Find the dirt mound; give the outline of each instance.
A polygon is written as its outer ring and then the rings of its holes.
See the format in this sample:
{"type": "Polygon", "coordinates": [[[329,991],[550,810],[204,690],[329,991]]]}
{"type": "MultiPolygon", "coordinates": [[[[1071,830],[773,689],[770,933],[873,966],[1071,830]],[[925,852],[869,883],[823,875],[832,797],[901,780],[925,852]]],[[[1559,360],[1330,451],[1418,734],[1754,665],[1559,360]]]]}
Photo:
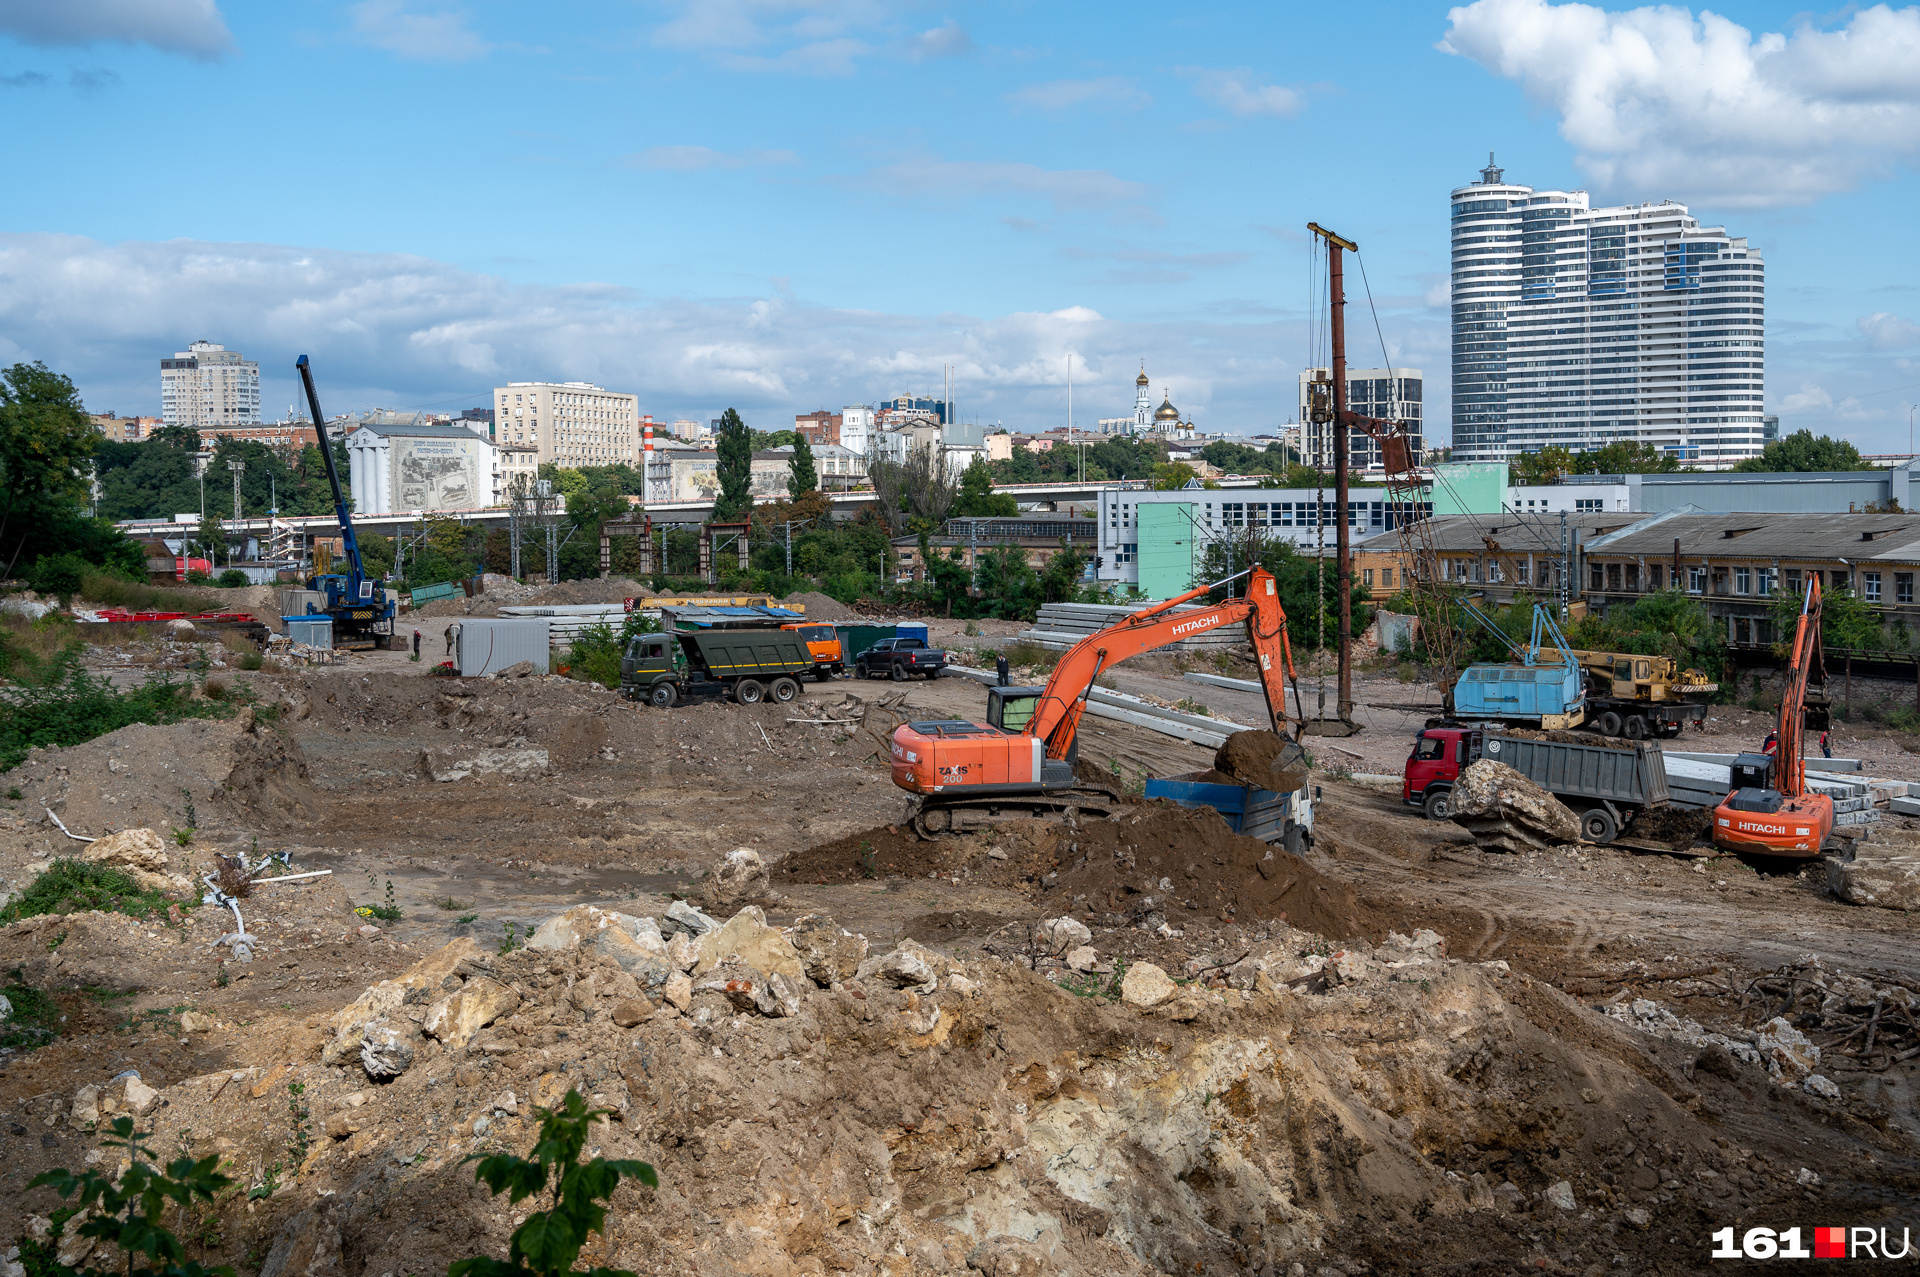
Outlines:
{"type": "Polygon", "coordinates": [[[1534,729],[1515,727],[1502,728],[1502,734],[1518,738],[1540,741],[1583,745],[1600,748],[1630,751],[1635,748],[1636,742],[1620,737],[1609,737],[1593,732],[1565,729],[1534,729]]]}
{"type": "Polygon", "coordinates": [[[809,621],[841,622],[861,620],[860,613],[825,594],[817,592],[801,592],[787,596],[782,602],[789,605],[799,605],[803,607],[809,621]]]}
{"type": "Polygon", "coordinates": [[[1706,809],[1690,809],[1670,805],[1665,807],[1644,809],[1635,817],[1628,829],[1627,836],[1637,839],[1667,843],[1677,850],[1683,850],[1709,837],[1712,829],[1712,812],[1706,809]]]}
{"type": "Polygon", "coordinates": [[[1297,789],[1306,781],[1308,770],[1304,750],[1297,744],[1269,730],[1248,730],[1230,734],[1215,755],[1215,769],[1237,779],[1239,783],[1253,785],[1283,793],[1297,789]]]}
{"type": "Polygon", "coordinates": [[[1088,907],[1131,915],[1159,912],[1170,917],[1180,910],[1240,920],[1281,919],[1296,927],[1336,939],[1381,930],[1347,885],[1323,875],[1307,861],[1261,841],[1234,833],[1218,812],[1148,804],[1139,815],[1116,821],[1104,821],[1059,834],[1055,854],[1064,862],[1057,879],[1046,883],[1049,896],[1085,897],[1088,907]]]}

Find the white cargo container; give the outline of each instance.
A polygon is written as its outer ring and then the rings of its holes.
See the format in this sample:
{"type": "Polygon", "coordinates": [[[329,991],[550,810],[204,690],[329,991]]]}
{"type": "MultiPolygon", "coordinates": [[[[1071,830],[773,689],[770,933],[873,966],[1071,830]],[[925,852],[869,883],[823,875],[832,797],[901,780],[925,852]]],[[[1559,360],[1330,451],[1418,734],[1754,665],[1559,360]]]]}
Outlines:
{"type": "Polygon", "coordinates": [[[455,667],[462,677],[485,676],[524,661],[531,661],[538,673],[550,672],[550,624],[547,618],[484,618],[466,617],[455,623],[455,667]]]}

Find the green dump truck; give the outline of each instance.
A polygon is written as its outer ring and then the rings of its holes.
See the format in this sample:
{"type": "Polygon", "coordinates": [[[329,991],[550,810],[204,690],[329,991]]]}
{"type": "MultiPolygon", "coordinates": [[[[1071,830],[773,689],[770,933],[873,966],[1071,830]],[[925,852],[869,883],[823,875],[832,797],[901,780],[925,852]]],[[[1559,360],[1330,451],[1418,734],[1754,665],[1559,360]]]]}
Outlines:
{"type": "Polygon", "coordinates": [[[629,700],[644,700],[662,709],[700,697],[730,697],[738,703],[791,702],[800,694],[799,676],[814,670],[815,661],[804,639],[795,631],[768,629],[706,630],[638,635],[630,641],[622,658],[621,691],[629,700]]]}

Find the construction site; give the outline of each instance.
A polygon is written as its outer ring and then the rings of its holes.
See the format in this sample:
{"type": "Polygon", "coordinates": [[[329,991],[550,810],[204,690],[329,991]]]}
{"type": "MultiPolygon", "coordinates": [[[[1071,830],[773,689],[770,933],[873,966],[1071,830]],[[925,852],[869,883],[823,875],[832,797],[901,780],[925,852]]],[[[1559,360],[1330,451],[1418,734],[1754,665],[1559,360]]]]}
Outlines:
{"type": "MultiPolygon", "coordinates": [[[[1419,519],[1401,516],[1421,657],[1355,629],[1347,520],[1339,520],[1337,635],[1308,660],[1261,562],[1158,603],[1051,605],[1032,623],[864,617],[825,598],[666,598],[620,579],[460,592],[406,612],[362,567],[343,498],[344,569],[192,621],[94,616],[83,658],[96,689],[181,670],[196,713],[21,754],[0,811],[0,1089],[6,1157],[0,1231],[9,1277],[135,1268],[63,1189],[136,1182],[134,1156],[220,1179],[209,1193],[154,1200],[145,1224],[179,1240],[171,1261],[267,1277],[411,1277],[512,1253],[552,1201],[475,1182],[515,1158],[552,1157],[554,1111],[591,1109],[580,1153],[604,1175],[577,1259],[591,1269],[670,1274],[1259,1274],[1679,1274],[1813,1256],[1910,1263],[1920,1185],[1920,759],[1911,733],[1848,723],[1834,758],[1817,578],[1808,584],[1763,711],[1713,698],[1717,684],[1667,657],[1574,647],[1544,604],[1523,643],[1442,582],[1419,519]],[[1466,661],[1460,640],[1477,623],[1502,636],[1506,660],[1466,661]],[[589,642],[612,646],[610,667],[585,676],[589,642]]],[[[1378,437],[1395,490],[1420,498],[1399,426],[1349,412],[1337,322],[1330,374],[1312,404],[1337,431],[1342,506],[1348,428],[1378,437]]],[[[1340,238],[1326,240],[1337,321],[1340,238]]]]}

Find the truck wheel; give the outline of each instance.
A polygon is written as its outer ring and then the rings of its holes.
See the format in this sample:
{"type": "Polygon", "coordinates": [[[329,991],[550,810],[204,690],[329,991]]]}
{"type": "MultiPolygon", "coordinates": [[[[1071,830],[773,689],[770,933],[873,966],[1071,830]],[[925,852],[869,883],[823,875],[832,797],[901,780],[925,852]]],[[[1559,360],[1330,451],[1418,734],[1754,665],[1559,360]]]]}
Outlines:
{"type": "Polygon", "coordinates": [[[800,693],[799,684],[792,678],[782,677],[774,680],[769,687],[771,698],[775,703],[784,704],[792,702],[800,693]]]}
{"type": "Polygon", "coordinates": [[[1596,721],[1595,727],[1600,734],[1610,737],[1618,737],[1621,733],[1623,725],[1621,714],[1610,710],[1601,714],[1596,721]]]}
{"type": "Polygon", "coordinates": [[[1624,735],[1631,740],[1640,740],[1645,739],[1650,735],[1648,721],[1643,716],[1635,714],[1627,718],[1624,725],[1624,735]]]}
{"type": "Polygon", "coordinates": [[[1450,791],[1441,790],[1427,795],[1424,805],[1424,816],[1430,820],[1445,820],[1450,818],[1451,812],[1450,791]]]}
{"type": "Polygon", "coordinates": [[[1581,831],[1583,836],[1593,843],[1610,843],[1618,832],[1616,824],[1611,814],[1604,808],[1595,807],[1581,816],[1581,831]]]}
{"type": "Polygon", "coordinates": [[[734,697],[737,703],[746,704],[757,704],[762,702],[766,694],[766,688],[757,681],[750,679],[740,679],[734,686],[734,697]]]}
{"type": "Polygon", "coordinates": [[[891,679],[896,682],[907,681],[911,677],[907,666],[903,663],[895,663],[891,668],[891,679]]]}
{"type": "Polygon", "coordinates": [[[1290,825],[1285,831],[1283,838],[1283,846],[1285,851],[1296,856],[1305,856],[1305,832],[1299,825],[1290,825]]]}
{"type": "Polygon", "coordinates": [[[677,703],[678,697],[677,690],[672,683],[663,682],[653,687],[648,698],[651,704],[660,708],[671,708],[677,703]]]}

